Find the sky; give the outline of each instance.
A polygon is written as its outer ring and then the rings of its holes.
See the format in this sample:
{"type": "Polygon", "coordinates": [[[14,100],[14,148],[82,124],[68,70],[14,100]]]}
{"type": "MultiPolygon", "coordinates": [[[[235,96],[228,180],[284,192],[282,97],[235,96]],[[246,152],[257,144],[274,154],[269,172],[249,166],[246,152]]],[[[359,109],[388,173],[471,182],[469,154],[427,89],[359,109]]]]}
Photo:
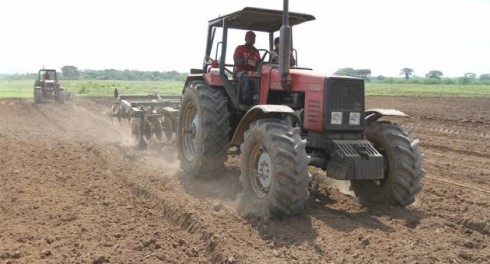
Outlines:
{"type": "MultiPolygon", "coordinates": [[[[36,72],[42,67],[58,69],[67,65],[75,66],[80,70],[126,69],[148,71],[175,71],[186,73],[192,68],[201,68],[204,55],[208,21],[239,10],[245,7],[255,7],[282,10],[284,0],[177,0],[86,0],[82,1],[66,0],[6,0],[1,3],[0,16],[0,74],[36,72]]],[[[447,77],[457,77],[469,72],[479,75],[490,73],[490,0],[294,0],[289,0],[289,11],[309,14],[315,16],[316,20],[293,27],[294,48],[298,51],[298,65],[329,75],[341,68],[370,69],[373,76],[400,76],[401,68],[412,68],[415,76],[423,76],[431,70],[439,70],[447,77]]],[[[232,47],[244,43],[244,36],[237,35],[230,39],[232,47]]],[[[262,42],[258,33],[256,47],[268,49],[266,42],[262,42]]]]}

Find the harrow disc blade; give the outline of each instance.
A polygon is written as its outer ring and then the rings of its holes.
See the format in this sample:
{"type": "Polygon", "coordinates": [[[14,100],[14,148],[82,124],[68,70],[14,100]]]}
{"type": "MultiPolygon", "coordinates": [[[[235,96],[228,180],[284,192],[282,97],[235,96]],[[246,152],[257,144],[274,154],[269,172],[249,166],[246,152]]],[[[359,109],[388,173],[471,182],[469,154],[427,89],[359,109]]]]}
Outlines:
{"type": "Polygon", "coordinates": [[[172,121],[170,117],[166,116],[165,116],[162,124],[163,130],[164,133],[168,141],[169,139],[169,142],[172,138],[173,132],[174,130],[172,121]]]}

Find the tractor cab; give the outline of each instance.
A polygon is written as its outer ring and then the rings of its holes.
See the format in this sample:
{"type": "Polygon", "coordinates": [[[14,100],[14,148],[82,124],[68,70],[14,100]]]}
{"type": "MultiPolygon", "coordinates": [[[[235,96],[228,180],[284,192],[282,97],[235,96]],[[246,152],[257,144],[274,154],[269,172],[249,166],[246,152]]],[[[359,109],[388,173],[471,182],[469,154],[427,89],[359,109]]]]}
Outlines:
{"type": "MultiPolygon", "coordinates": [[[[220,86],[224,87],[231,100],[231,104],[234,109],[243,109],[240,98],[242,91],[242,83],[236,75],[234,71],[233,52],[238,45],[244,44],[244,36],[247,31],[253,31],[256,35],[256,41],[255,46],[260,53],[260,60],[256,71],[251,71],[247,73],[251,81],[255,82],[256,98],[259,94],[260,79],[263,72],[280,71],[289,71],[290,64],[273,62],[269,62],[271,57],[270,51],[274,49],[274,38],[281,36],[280,47],[281,51],[287,51],[280,55],[289,56],[282,61],[290,61],[290,56],[294,56],[297,62],[297,51],[293,48],[292,33],[292,27],[308,21],[314,20],[315,16],[292,12],[288,13],[287,24],[290,26],[281,33],[281,29],[283,24],[283,10],[274,10],[250,7],[246,7],[241,10],[209,21],[206,48],[202,69],[191,69],[191,74],[187,80],[187,82],[200,78],[204,78],[207,84],[213,86],[220,86]],[[236,39],[240,40],[238,43],[236,39]]],[[[255,102],[259,99],[254,98],[255,102]]]]}
{"type": "Polygon", "coordinates": [[[53,70],[43,69],[39,71],[38,76],[38,80],[43,81],[41,80],[48,81],[57,81],[57,74],[56,70],[53,70]]]}
{"type": "Polygon", "coordinates": [[[40,69],[38,73],[38,79],[37,77],[36,85],[42,87],[44,90],[49,91],[53,91],[59,88],[58,78],[56,70],[48,69],[40,69]]]}

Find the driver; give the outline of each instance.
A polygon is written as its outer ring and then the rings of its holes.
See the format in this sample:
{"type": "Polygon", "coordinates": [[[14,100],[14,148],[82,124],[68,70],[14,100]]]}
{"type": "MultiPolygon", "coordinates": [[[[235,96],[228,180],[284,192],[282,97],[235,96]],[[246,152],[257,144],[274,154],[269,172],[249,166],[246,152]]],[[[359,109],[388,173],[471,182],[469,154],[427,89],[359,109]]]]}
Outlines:
{"type": "Polygon", "coordinates": [[[258,50],[254,47],[256,34],[252,31],[247,31],[245,37],[245,44],[237,46],[234,53],[234,69],[233,69],[235,77],[239,79],[239,86],[241,91],[240,102],[247,105],[251,105],[255,103],[253,99],[253,96],[255,92],[255,85],[254,81],[250,79],[248,75],[248,71],[256,71],[258,65],[260,60],[260,54],[258,50]]]}
{"type": "Polygon", "coordinates": [[[245,44],[237,46],[235,50],[233,58],[234,58],[234,72],[237,73],[240,71],[255,71],[258,65],[260,58],[260,54],[258,50],[254,47],[256,34],[252,31],[247,31],[245,37],[245,44]]]}

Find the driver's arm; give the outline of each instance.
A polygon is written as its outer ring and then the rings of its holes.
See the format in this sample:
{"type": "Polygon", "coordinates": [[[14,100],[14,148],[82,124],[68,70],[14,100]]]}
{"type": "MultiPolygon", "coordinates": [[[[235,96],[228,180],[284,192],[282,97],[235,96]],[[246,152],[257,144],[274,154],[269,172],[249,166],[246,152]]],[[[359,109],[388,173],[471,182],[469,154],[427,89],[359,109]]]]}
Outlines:
{"type": "Polygon", "coordinates": [[[242,66],[245,65],[246,61],[245,61],[243,48],[240,46],[238,46],[235,50],[233,57],[234,61],[234,64],[238,66],[242,66]]]}

